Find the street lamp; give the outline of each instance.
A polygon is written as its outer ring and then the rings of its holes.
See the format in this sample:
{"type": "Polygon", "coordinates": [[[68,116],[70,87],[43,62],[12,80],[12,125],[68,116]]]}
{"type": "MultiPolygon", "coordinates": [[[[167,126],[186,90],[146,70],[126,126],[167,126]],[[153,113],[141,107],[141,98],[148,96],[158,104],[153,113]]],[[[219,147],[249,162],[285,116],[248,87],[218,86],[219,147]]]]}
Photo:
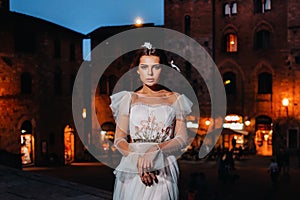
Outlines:
{"type": "Polygon", "coordinates": [[[135,24],[136,26],[140,26],[144,23],[143,22],[142,18],[138,17],[135,19],[135,24]]]}
{"type": "Polygon", "coordinates": [[[286,98],[285,97],[282,101],[282,105],[285,107],[286,111],[286,115],[288,118],[288,110],[289,100],[286,98]]]}

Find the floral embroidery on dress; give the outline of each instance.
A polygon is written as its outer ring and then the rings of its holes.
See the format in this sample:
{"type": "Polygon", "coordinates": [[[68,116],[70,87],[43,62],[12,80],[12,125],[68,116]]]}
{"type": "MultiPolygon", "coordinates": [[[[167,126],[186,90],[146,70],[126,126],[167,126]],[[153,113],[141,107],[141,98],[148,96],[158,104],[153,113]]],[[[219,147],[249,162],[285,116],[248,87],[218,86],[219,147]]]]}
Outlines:
{"type": "Polygon", "coordinates": [[[135,126],[135,131],[134,135],[138,138],[134,140],[137,142],[154,142],[159,143],[167,140],[173,137],[173,131],[175,122],[175,118],[170,126],[166,127],[165,127],[163,122],[157,121],[157,119],[152,110],[149,114],[148,119],[140,121],[140,126],[135,126]]]}

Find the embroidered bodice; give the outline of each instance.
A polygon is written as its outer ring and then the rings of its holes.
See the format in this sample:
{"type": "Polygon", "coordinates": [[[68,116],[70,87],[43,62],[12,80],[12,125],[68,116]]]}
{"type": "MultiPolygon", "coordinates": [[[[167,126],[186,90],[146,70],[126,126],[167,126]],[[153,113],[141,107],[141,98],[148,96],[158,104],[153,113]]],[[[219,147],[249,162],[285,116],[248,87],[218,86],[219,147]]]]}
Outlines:
{"type": "Polygon", "coordinates": [[[176,93],[171,93],[168,95],[147,95],[124,91],[115,94],[111,96],[111,107],[118,127],[126,133],[130,135],[133,142],[154,142],[158,143],[166,141],[174,137],[174,132],[175,120],[184,120],[187,113],[190,113],[192,104],[188,98],[183,95],[180,95],[176,93]]]}

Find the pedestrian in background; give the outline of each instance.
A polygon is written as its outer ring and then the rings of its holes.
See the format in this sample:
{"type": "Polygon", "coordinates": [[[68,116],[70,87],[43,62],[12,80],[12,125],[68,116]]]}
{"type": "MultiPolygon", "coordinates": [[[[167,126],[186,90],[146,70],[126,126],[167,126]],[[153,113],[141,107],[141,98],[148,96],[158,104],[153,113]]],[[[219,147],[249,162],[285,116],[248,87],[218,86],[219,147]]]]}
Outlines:
{"type": "Polygon", "coordinates": [[[268,171],[269,172],[272,183],[273,186],[277,186],[278,179],[279,175],[279,168],[278,164],[275,160],[275,158],[274,160],[272,157],[271,162],[269,166],[268,171]]]}

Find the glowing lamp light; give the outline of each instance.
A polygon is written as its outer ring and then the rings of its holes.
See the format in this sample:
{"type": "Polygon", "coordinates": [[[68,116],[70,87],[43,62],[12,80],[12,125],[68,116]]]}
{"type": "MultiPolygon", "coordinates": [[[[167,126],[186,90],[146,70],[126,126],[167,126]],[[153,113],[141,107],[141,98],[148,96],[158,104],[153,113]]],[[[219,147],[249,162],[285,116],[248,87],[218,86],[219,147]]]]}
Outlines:
{"type": "Polygon", "coordinates": [[[245,123],[246,126],[249,126],[251,122],[249,121],[251,120],[246,120],[245,123]]]}
{"type": "Polygon", "coordinates": [[[143,22],[142,18],[138,17],[135,19],[135,23],[137,26],[141,26],[143,23],[143,22]]]}
{"type": "Polygon", "coordinates": [[[82,113],[83,120],[84,118],[85,120],[87,116],[86,109],[87,108],[83,108],[82,113]]]}
{"type": "Polygon", "coordinates": [[[208,127],[211,123],[211,122],[208,118],[205,122],[205,123],[208,127]]]}
{"type": "Polygon", "coordinates": [[[289,105],[289,100],[286,98],[285,97],[282,101],[282,105],[286,107],[289,105]]]}
{"type": "Polygon", "coordinates": [[[230,80],[226,80],[224,83],[225,85],[230,84],[231,81],[230,80]]]}

